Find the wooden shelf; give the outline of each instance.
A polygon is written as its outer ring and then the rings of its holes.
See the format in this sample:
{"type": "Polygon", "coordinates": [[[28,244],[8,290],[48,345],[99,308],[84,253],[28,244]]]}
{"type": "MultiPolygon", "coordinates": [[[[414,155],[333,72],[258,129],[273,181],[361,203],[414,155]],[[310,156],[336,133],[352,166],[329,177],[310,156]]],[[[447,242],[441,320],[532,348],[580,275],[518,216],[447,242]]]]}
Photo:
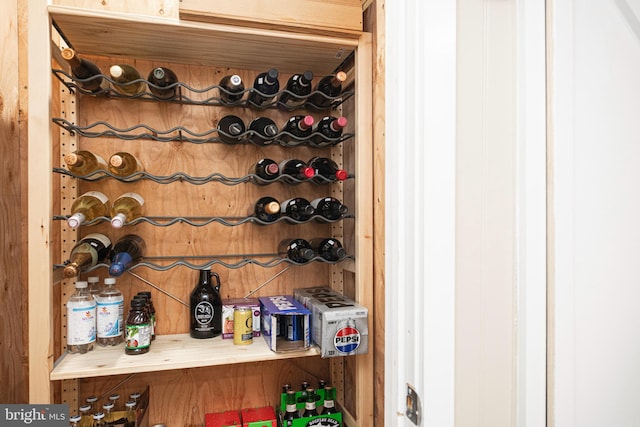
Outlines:
{"type": "Polygon", "coordinates": [[[308,69],[319,75],[332,73],[357,47],[359,39],[297,34],[274,30],[237,28],[233,26],[184,21],[123,13],[90,10],[60,6],[49,6],[49,12],[55,24],[78,52],[85,54],[114,57],[123,57],[198,65],[215,66],[260,70],[275,67],[282,73],[291,73],[308,69]]]}
{"type": "Polygon", "coordinates": [[[253,344],[242,346],[235,346],[232,339],[223,339],[219,337],[201,340],[191,338],[188,334],[158,335],[147,354],[139,355],[127,355],[124,351],[124,345],[112,347],[97,347],[87,354],[63,354],[56,363],[50,377],[51,380],[58,380],[159,371],[233,364],[316,356],[320,354],[318,348],[314,346],[307,350],[276,353],[269,349],[263,337],[254,337],[253,344]]]}

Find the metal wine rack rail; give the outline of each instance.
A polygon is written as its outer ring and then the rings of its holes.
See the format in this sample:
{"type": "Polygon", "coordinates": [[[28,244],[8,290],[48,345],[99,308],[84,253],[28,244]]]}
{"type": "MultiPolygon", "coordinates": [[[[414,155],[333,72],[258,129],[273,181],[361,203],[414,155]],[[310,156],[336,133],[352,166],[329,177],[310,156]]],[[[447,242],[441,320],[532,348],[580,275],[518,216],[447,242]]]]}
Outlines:
{"type": "MultiPolygon", "coordinates": [[[[104,121],[95,122],[85,126],[79,126],[62,118],[52,118],[53,123],[67,130],[72,136],[76,134],[87,138],[114,137],[124,140],[134,140],[145,139],[163,142],[177,141],[182,142],[187,141],[195,144],[212,143],[226,143],[220,139],[219,134],[238,140],[237,144],[246,144],[251,143],[250,138],[255,135],[259,138],[265,138],[252,130],[248,130],[239,135],[234,136],[217,129],[211,129],[200,134],[182,126],[178,126],[164,130],[157,130],[145,124],[139,124],[126,128],[118,128],[104,121]]],[[[293,147],[301,145],[307,145],[314,146],[306,143],[314,137],[320,137],[324,142],[318,148],[336,145],[354,137],[354,133],[345,133],[337,138],[329,138],[317,132],[301,139],[286,131],[281,131],[272,138],[269,138],[269,144],[254,144],[260,146],[275,144],[287,147],[293,147]],[[285,136],[292,140],[283,140],[285,136]]]]}
{"type": "MultiPolygon", "coordinates": [[[[284,258],[275,254],[243,254],[241,255],[217,255],[190,257],[188,258],[208,259],[207,263],[197,264],[185,260],[186,257],[144,257],[145,260],[162,260],[179,259],[169,264],[163,265],[158,263],[149,261],[138,262],[127,269],[127,271],[131,271],[141,267],[145,267],[158,271],[166,271],[179,266],[184,266],[196,270],[204,269],[215,265],[219,265],[231,269],[238,269],[248,265],[257,265],[261,267],[268,268],[276,267],[281,264],[289,264],[301,266],[306,265],[312,262],[322,262],[328,264],[336,264],[349,260],[353,261],[356,258],[350,254],[337,261],[329,261],[321,257],[317,256],[304,263],[299,263],[288,258],[284,258]],[[234,262],[225,262],[220,258],[233,258],[242,258],[238,261],[234,262]],[[260,261],[255,258],[259,257],[270,258],[265,261],[260,261]]],[[[83,271],[84,274],[95,270],[99,268],[108,268],[110,264],[104,263],[99,263],[83,271]]],[[[54,271],[65,267],[66,264],[53,264],[54,271]]]]}
{"type": "MultiPolygon", "coordinates": [[[[239,217],[180,217],[158,216],[141,216],[130,222],[125,223],[124,225],[133,225],[144,222],[160,227],[167,227],[179,223],[183,223],[197,227],[201,227],[216,222],[226,226],[236,226],[248,223],[254,223],[262,225],[268,225],[280,222],[285,222],[293,224],[302,224],[314,221],[320,221],[326,223],[333,223],[347,219],[352,219],[356,217],[352,214],[344,214],[341,218],[334,220],[328,219],[319,215],[313,215],[308,220],[300,221],[284,216],[279,217],[277,220],[269,222],[261,220],[255,216],[239,217]]],[[[102,216],[93,219],[82,224],[84,226],[89,226],[98,224],[109,220],[108,217],[102,216]]],[[[54,215],[53,220],[67,220],[69,217],[65,215],[54,215]]]]}
{"type": "Polygon", "coordinates": [[[75,78],[63,70],[57,69],[52,69],[53,74],[72,92],[76,91],[85,95],[160,101],[167,102],[175,102],[185,104],[234,107],[252,107],[260,109],[278,108],[287,111],[311,108],[320,111],[329,109],[325,107],[320,107],[306,100],[312,96],[316,95],[330,101],[330,108],[335,108],[354,95],[353,91],[349,90],[343,91],[339,97],[330,97],[319,91],[313,91],[305,97],[301,97],[285,89],[275,94],[275,100],[261,105],[256,104],[248,100],[243,99],[233,102],[223,102],[219,96],[207,96],[209,92],[224,92],[228,94],[245,96],[246,93],[255,93],[269,97],[274,96],[265,94],[253,88],[248,88],[240,92],[232,93],[218,85],[213,85],[200,89],[191,87],[184,83],[179,82],[163,87],[154,84],[142,78],[126,83],[118,83],[106,75],[100,74],[84,79],[75,78]],[[83,83],[100,79],[107,81],[114,86],[124,87],[142,82],[151,87],[164,90],[176,88],[176,95],[169,97],[159,97],[150,92],[145,91],[132,95],[124,95],[114,90],[110,87],[104,88],[94,92],[83,89],[78,83],[83,83]],[[303,105],[291,107],[278,101],[282,93],[288,93],[295,101],[305,101],[303,105]],[[195,99],[195,94],[204,94],[203,99],[195,99]]]}
{"type": "MultiPolygon", "coordinates": [[[[230,186],[247,183],[267,184],[284,181],[298,183],[305,183],[309,182],[319,184],[327,184],[334,181],[320,175],[314,176],[313,179],[319,182],[314,182],[309,179],[301,180],[289,175],[284,174],[270,180],[266,180],[254,174],[248,174],[244,176],[235,178],[216,173],[201,177],[194,177],[180,171],[170,175],[154,175],[144,171],[137,172],[125,177],[118,176],[107,170],[98,170],[85,175],[78,175],[64,168],[53,168],[53,172],[70,176],[76,178],[89,181],[98,181],[109,177],[124,182],[136,182],[145,179],[149,180],[162,184],[167,184],[175,182],[187,182],[196,185],[200,185],[212,182],[218,182],[230,186]]],[[[349,174],[348,179],[354,179],[354,174],[349,174]]]]}

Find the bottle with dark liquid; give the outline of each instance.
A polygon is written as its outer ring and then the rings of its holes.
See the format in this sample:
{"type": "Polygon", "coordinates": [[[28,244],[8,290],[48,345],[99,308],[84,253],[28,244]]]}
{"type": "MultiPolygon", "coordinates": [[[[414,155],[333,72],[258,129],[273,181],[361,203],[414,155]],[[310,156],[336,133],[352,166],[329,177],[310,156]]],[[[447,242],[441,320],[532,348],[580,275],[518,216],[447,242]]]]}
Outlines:
{"type": "Polygon", "coordinates": [[[265,72],[258,74],[254,82],[253,89],[250,94],[248,100],[249,106],[260,107],[274,99],[279,90],[279,83],[278,78],[279,74],[277,70],[272,68],[265,72]]]}
{"type": "Polygon", "coordinates": [[[169,99],[175,97],[178,93],[178,78],[174,71],[165,67],[155,67],[149,74],[147,79],[150,84],[148,86],[151,93],[157,97],[163,99],[169,99]]]}
{"type": "Polygon", "coordinates": [[[309,242],[300,238],[294,239],[286,239],[280,242],[278,249],[278,254],[298,263],[307,263],[314,257],[314,253],[310,246],[309,242]]]}
{"type": "Polygon", "coordinates": [[[337,199],[333,197],[329,196],[315,199],[310,202],[316,214],[328,220],[334,221],[339,219],[343,217],[348,213],[348,208],[337,199]]]}
{"type": "Polygon", "coordinates": [[[337,144],[337,142],[343,133],[343,129],[347,126],[348,120],[344,117],[326,116],[319,121],[315,127],[311,136],[308,141],[309,145],[316,147],[323,147],[337,144]]]}
{"type": "Polygon", "coordinates": [[[323,408],[321,414],[326,415],[333,414],[338,412],[335,406],[335,400],[336,392],[334,387],[325,384],[324,388],[325,394],[323,408]]]}
{"type": "Polygon", "coordinates": [[[277,220],[280,216],[280,204],[275,198],[268,196],[264,196],[258,200],[255,204],[254,209],[254,216],[258,219],[264,222],[273,222],[277,220]]]}
{"type": "Polygon", "coordinates": [[[97,65],[90,61],[80,57],[72,48],[64,48],[61,53],[63,59],[68,62],[71,68],[71,72],[73,77],[80,80],[89,79],[89,80],[77,83],[81,86],[80,87],[88,91],[97,92],[102,89],[103,78],[101,77],[91,78],[103,74],[97,65]]]}
{"type": "Polygon", "coordinates": [[[277,179],[280,173],[279,165],[274,160],[267,158],[263,158],[258,161],[255,165],[254,170],[251,172],[256,175],[257,179],[253,180],[259,184],[266,184],[277,179]]]}
{"type": "Polygon", "coordinates": [[[310,246],[314,251],[317,256],[319,256],[328,261],[338,261],[342,259],[346,256],[346,252],[339,240],[332,238],[321,238],[314,238],[309,241],[310,246]]]}
{"type": "Polygon", "coordinates": [[[262,146],[271,144],[278,133],[278,129],[274,121],[267,117],[258,117],[251,121],[249,125],[249,132],[248,141],[256,145],[262,146]]]}
{"type": "Polygon", "coordinates": [[[76,276],[83,270],[93,266],[105,259],[110,252],[112,243],[108,237],[102,234],[96,233],[92,233],[83,238],[72,248],[69,260],[63,271],[64,276],[69,278],[76,276]]]}
{"type": "Polygon", "coordinates": [[[302,106],[305,102],[307,97],[311,92],[312,87],[311,83],[313,78],[313,72],[308,70],[301,74],[295,74],[290,77],[285,88],[278,99],[279,107],[286,109],[293,109],[302,106]]]}
{"type": "Polygon", "coordinates": [[[135,262],[138,262],[144,255],[146,244],[144,240],[140,236],[133,234],[127,234],[119,239],[115,244],[113,248],[111,262],[109,269],[109,274],[114,277],[118,277],[135,262]]]}
{"type": "Polygon", "coordinates": [[[297,221],[307,221],[313,216],[315,212],[309,201],[307,199],[300,197],[295,197],[284,201],[281,203],[280,210],[282,215],[297,221]]]}
{"type": "Polygon", "coordinates": [[[348,78],[345,72],[340,71],[334,75],[324,76],[318,83],[313,93],[308,99],[308,105],[319,109],[325,109],[330,107],[335,97],[338,97],[342,91],[342,83],[348,78]]]}
{"type": "Polygon", "coordinates": [[[316,406],[317,396],[314,388],[308,387],[307,390],[307,399],[305,403],[305,409],[302,415],[303,418],[310,417],[318,415],[316,406]]]}
{"type": "Polygon", "coordinates": [[[313,180],[315,183],[322,184],[346,180],[348,177],[348,173],[344,170],[338,167],[336,163],[332,159],[325,157],[314,157],[309,160],[308,165],[314,170],[315,174],[313,180]]]}
{"type": "Polygon", "coordinates": [[[218,138],[223,142],[229,144],[236,144],[240,142],[242,137],[246,130],[244,122],[240,117],[233,115],[226,115],[220,119],[217,126],[218,134],[218,138]]]}
{"type": "Polygon", "coordinates": [[[279,164],[280,174],[283,175],[283,181],[292,185],[296,185],[304,181],[311,179],[315,174],[314,169],[308,166],[307,163],[299,159],[288,159],[283,161],[279,164]]]}
{"type": "Polygon", "coordinates": [[[221,104],[232,104],[237,102],[241,100],[244,95],[244,90],[245,88],[241,78],[239,75],[234,74],[232,75],[228,75],[223,77],[219,83],[219,96],[221,104]]]}
{"type": "Polygon", "coordinates": [[[152,340],[155,340],[156,334],[157,319],[156,312],[153,302],[152,297],[151,291],[141,291],[137,293],[136,297],[141,297],[145,299],[149,312],[151,323],[152,340]]]}
{"type": "Polygon", "coordinates": [[[151,321],[150,316],[145,307],[145,301],[133,298],[130,304],[130,310],[126,320],[125,333],[125,354],[132,355],[143,354],[149,351],[151,343],[151,321]]]}
{"type": "Polygon", "coordinates": [[[190,296],[190,336],[193,338],[203,339],[216,337],[222,333],[222,304],[220,294],[220,283],[219,276],[215,273],[211,273],[210,267],[200,270],[198,283],[196,285],[190,296]],[[215,288],[211,281],[211,277],[215,277],[217,283],[215,288]]]}
{"type": "Polygon", "coordinates": [[[283,143],[296,144],[296,145],[301,143],[312,134],[312,128],[314,121],[313,117],[309,115],[304,116],[302,115],[297,115],[289,118],[281,130],[281,134],[279,138],[283,143]]]}

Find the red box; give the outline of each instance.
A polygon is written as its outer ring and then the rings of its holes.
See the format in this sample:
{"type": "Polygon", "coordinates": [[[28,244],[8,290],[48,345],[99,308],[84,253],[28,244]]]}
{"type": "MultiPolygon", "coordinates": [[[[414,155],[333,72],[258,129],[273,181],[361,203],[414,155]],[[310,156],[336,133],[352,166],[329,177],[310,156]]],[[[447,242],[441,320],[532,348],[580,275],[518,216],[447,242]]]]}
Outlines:
{"type": "Polygon", "coordinates": [[[268,407],[254,408],[242,409],[242,427],[277,427],[277,424],[275,414],[273,407],[267,406],[268,407]]]}
{"type": "Polygon", "coordinates": [[[216,413],[211,413],[205,414],[205,427],[241,427],[242,425],[239,411],[235,410],[216,413]]]}

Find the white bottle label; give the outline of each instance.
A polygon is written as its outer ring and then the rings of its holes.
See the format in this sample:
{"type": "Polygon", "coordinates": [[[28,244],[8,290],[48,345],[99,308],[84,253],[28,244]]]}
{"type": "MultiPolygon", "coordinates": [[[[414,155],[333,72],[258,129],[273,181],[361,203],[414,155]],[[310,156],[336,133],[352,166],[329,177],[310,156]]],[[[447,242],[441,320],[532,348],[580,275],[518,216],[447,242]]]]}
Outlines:
{"type": "Polygon", "coordinates": [[[126,197],[133,199],[141,205],[139,206],[143,206],[144,204],[144,200],[142,196],[137,193],[133,192],[129,192],[121,195],[119,198],[128,198],[126,197]]]}
{"type": "Polygon", "coordinates": [[[94,197],[101,201],[100,202],[104,204],[108,203],[108,198],[104,193],[97,191],[91,191],[84,193],[81,197],[83,196],[94,197]]]}
{"type": "Polygon", "coordinates": [[[98,338],[108,338],[121,336],[123,331],[124,296],[102,297],[97,296],[97,334],[98,338]]]}
{"type": "Polygon", "coordinates": [[[77,302],[69,301],[67,304],[67,345],[81,345],[95,342],[96,338],[96,303],[93,299],[90,301],[81,301],[77,302]]]}

